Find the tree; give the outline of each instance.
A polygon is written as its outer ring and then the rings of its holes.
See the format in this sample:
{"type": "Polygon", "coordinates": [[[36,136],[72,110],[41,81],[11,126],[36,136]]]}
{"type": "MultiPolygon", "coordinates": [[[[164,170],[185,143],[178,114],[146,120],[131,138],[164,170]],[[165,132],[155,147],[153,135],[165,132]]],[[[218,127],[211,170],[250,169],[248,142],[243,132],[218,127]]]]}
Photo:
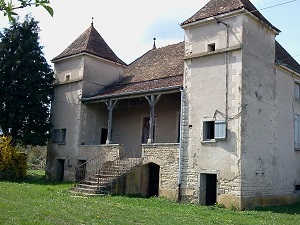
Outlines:
{"type": "Polygon", "coordinates": [[[40,6],[46,9],[51,16],[53,16],[54,13],[52,8],[49,6],[50,2],[50,0],[16,0],[17,4],[14,4],[14,2],[10,0],[0,0],[0,11],[3,12],[4,16],[7,16],[8,18],[11,22],[15,22],[14,16],[18,15],[16,12],[16,10],[28,7],[34,6],[38,7],[40,6]]]}
{"type": "Polygon", "coordinates": [[[16,144],[18,142],[23,145],[45,145],[49,136],[49,130],[51,129],[50,116],[50,103],[53,98],[53,85],[54,77],[53,72],[43,55],[42,48],[39,43],[39,31],[38,22],[27,15],[23,23],[17,22],[4,30],[0,35],[0,126],[4,135],[10,135],[16,144]]]}

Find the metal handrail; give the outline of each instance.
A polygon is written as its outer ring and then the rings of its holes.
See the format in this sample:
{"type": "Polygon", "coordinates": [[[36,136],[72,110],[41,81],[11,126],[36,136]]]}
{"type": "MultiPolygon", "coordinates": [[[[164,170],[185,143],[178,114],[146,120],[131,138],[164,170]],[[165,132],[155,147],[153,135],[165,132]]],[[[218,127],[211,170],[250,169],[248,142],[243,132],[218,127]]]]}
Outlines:
{"type": "Polygon", "coordinates": [[[87,176],[87,167],[91,164],[95,164],[94,169],[91,173],[95,177],[96,175],[97,181],[97,190],[99,190],[101,185],[101,184],[106,183],[107,178],[105,178],[106,173],[110,172],[107,170],[112,170],[112,167],[114,170],[117,168],[122,170],[118,171],[113,171],[114,172],[116,176],[120,176],[123,170],[124,171],[129,168],[129,169],[137,164],[137,162],[142,161],[140,160],[135,160],[138,159],[136,158],[141,159],[141,145],[137,145],[137,146],[111,161],[107,161],[101,160],[101,159],[105,158],[105,154],[103,153],[91,159],[80,165],[75,167],[75,171],[76,177],[74,186],[75,186],[80,183],[86,182],[91,178],[87,176]],[[126,166],[122,165],[121,167],[121,162],[125,160],[126,159],[128,159],[126,166]]]}

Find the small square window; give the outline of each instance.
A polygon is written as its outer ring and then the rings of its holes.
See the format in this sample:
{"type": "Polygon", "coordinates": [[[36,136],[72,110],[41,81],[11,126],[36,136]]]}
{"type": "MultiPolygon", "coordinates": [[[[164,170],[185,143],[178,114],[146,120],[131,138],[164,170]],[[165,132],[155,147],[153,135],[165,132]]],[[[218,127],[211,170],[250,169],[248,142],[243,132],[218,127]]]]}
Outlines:
{"type": "Polygon", "coordinates": [[[212,44],[208,44],[207,48],[208,52],[212,52],[216,50],[216,48],[215,43],[210,43],[212,44]]]}
{"type": "Polygon", "coordinates": [[[69,74],[65,76],[65,81],[67,81],[65,82],[70,81],[70,76],[72,75],[69,74]]]}
{"type": "Polygon", "coordinates": [[[298,184],[299,185],[295,185],[295,189],[296,191],[300,191],[300,185],[298,184]]]}
{"type": "Polygon", "coordinates": [[[53,143],[57,143],[62,144],[66,143],[66,129],[54,129],[53,132],[53,143]]]}
{"type": "Polygon", "coordinates": [[[205,141],[210,140],[222,140],[226,139],[226,121],[204,121],[203,126],[203,137],[205,141]]]}

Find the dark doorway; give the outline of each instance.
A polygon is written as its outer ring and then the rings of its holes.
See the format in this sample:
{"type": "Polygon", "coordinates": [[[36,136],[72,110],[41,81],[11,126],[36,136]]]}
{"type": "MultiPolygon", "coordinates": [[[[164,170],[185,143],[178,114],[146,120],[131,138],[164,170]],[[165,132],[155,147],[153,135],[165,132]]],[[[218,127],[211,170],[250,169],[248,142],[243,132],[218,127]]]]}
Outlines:
{"type": "Polygon", "coordinates": [[[101,131],[101,137],[100,144],[105,144],[107,139],[108,131],[108,129],[106,128],[102,128],[101,131]]]}
{"type": "Polygon", "coordinates": [[[56,166],[56,180],[59,181],[63,181],[64,177],[64,172],[65,160],[63,159],[57,159],[56,166]]]}
{"type": "Polygon", "coordinates": [[[206,205],[215,205],[215,204],[217,201],[217,175],[215,174],[206,174],[206,205]]]}
{"type": "Polygon", "coordinates": [[[148,196],[146,197],[151,197],[158,196],[159,194],[159,176],[160,166],[154,163],[150,163],[149,165],[148,163],[149,169],[149,179],[148,196]]]}
{"type": "Polygon", "coordinates": [[[77,161],[76,176],[76,182],[78,182],[84,180],[86,176],[86,160],[79,160],[77,161]]]}

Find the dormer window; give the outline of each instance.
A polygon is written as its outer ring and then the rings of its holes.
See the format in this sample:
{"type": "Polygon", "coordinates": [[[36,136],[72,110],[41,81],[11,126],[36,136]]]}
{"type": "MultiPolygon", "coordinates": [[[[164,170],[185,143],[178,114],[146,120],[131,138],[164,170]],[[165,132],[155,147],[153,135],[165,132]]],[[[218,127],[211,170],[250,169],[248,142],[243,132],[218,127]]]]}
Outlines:
{"type": "Polygon", "coordinates": [[[208,52],[212,52],[216,50],[216,48],[215,43],[210,43],[212,44],[208,44],[207,48],[208,52]]]}

